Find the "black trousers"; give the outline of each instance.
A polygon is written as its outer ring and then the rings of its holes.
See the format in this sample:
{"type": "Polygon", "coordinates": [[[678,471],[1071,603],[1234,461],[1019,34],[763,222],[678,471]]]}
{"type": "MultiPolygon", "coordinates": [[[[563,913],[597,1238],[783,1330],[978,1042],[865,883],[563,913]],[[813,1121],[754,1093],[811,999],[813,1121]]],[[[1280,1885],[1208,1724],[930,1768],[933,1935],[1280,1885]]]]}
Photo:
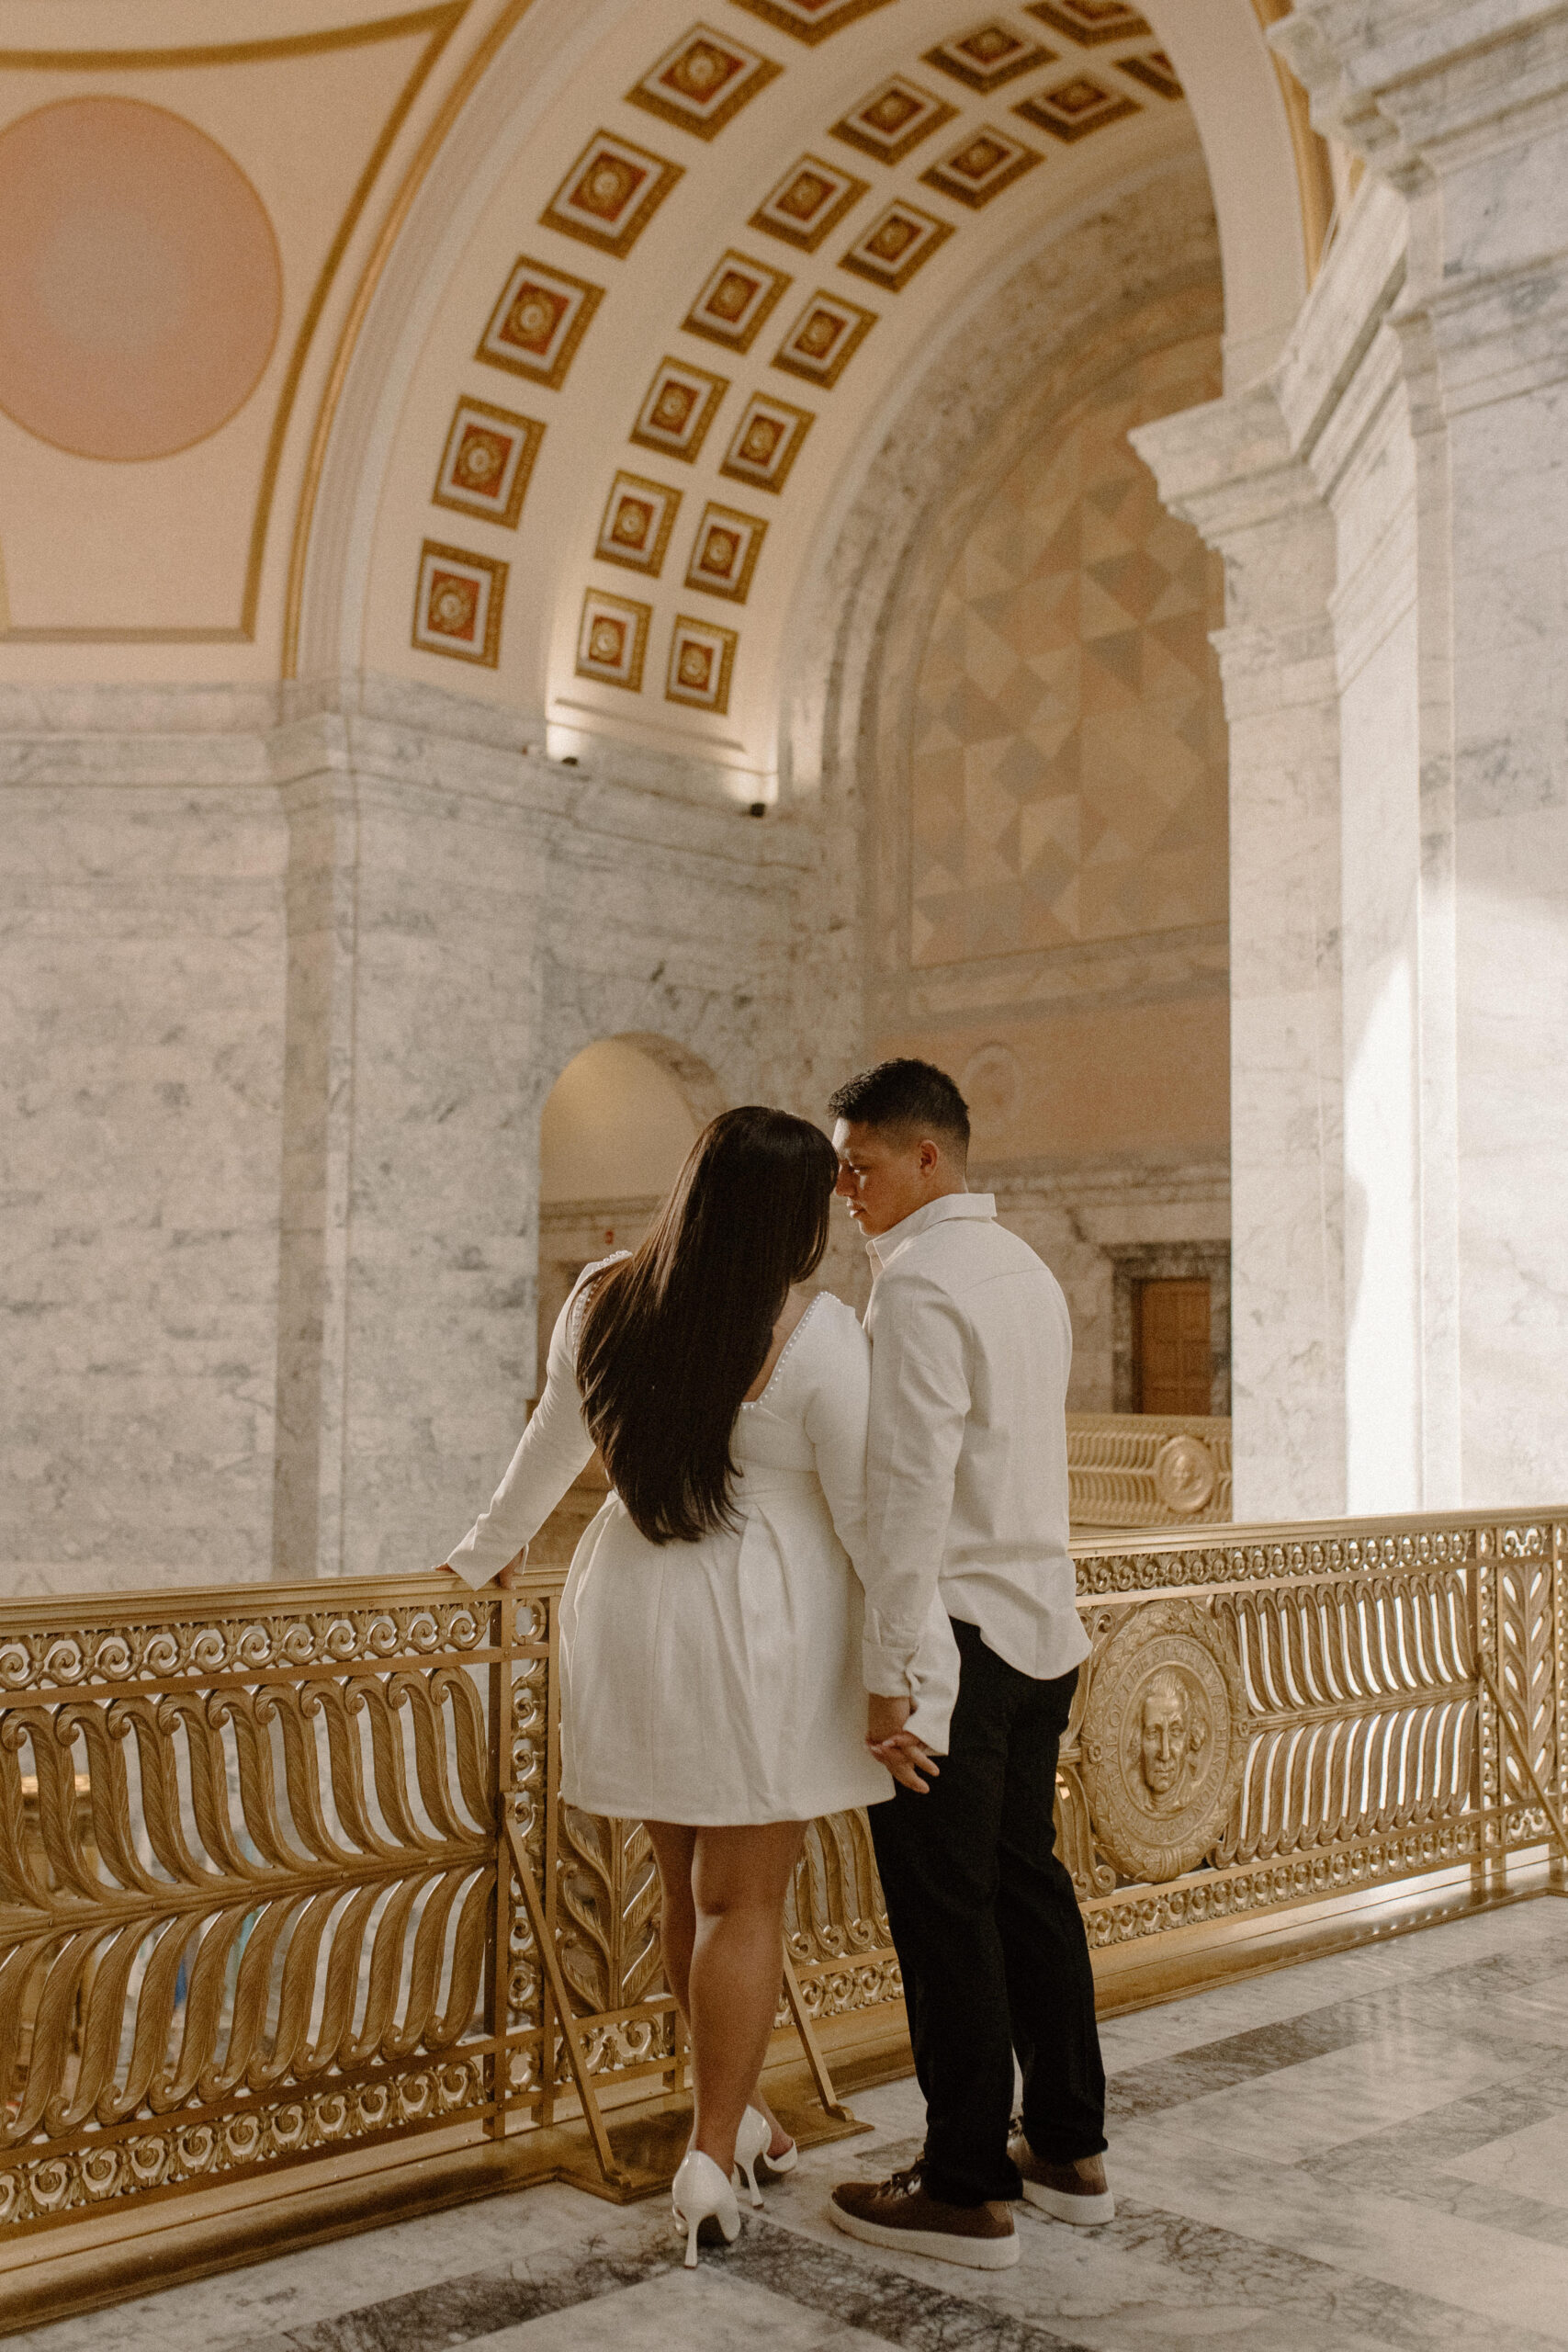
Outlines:
{"type": "Polygon", "coordinates": [[[1064,2163],[1103,2151],[1104,2085],[1087,1939],[1070,1875],[1055,1852],[1054,1804],[1056,1759],[1078,1673],[1043,1681],[1026,1677],[987,1647],[975,1625],[953,1621],[963,1667],[948,1754],[924,1796],[898,1787],[892,1800],[869,1808],[876,1857],[906,1991],[917,2075],[927,2103],[928,2126],[922,2183],[930,2195],[961,2206],[1020,2195],[1020,2176],[1007,2151],[1017,2053],[1022,2075],[1022,2125],[1033,2153],[1044,2163],[1064,2163]]]}

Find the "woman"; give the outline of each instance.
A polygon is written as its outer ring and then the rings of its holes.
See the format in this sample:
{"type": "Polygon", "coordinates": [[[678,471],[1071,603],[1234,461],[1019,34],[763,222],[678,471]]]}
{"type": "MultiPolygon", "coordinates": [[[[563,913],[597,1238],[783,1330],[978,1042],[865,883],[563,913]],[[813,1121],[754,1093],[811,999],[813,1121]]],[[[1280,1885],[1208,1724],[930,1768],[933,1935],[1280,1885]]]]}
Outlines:
{"type": "MultiPolygon", "coordinates": [[[[613,1491],[578,1546],[561,1603],[562,1796],[585,1812],[645,1820],[660,1874],[665,1973],[691,2032],[694,2099],[693,2139],[672,2190],[693,2266],[699,2223],[715,2217],[728,2240],[739,2229],[731,2172],[739,2162],[757,2203],[756,2164],[789,2169],[795,2152],[757,2089],[779,1996],[783,1905],[809,1819],[891,1796],[889,1770],[867,1749],[860,1661],[868,1343],[849,1307],[804,1289],[825,1250],[837,1158],[818,1128],[783,1112],[753,1106],[721,1114],[699,1136],[657,1223],[638,1250],[585,1270],[554,1329],[545,1393],[490,1509],[449,1557],[452,1568],[478,1586],[513,1560],[599,1445],[613,1491]]],[[[931,1664],[910,1729],[940,1752],[956,1683],[956,1651],[945,1621],[933,1610],[931,1664]]]]}

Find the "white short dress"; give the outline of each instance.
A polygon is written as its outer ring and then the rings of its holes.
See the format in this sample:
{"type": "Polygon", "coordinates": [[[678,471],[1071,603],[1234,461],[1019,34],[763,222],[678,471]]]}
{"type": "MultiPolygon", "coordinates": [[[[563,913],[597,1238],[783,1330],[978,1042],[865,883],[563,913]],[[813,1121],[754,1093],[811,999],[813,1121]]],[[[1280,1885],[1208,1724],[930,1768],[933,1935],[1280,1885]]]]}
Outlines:
{"type": "MultiPolygon", "coordinates": [[[[787,1342],[761,1397],[740,1407],[733,1442],[735,1524],[694,1543],[649,1543],[613,1492],[580,1540],[561,1604],[562,1795],[591,1813],[705,1826],[807,1819],[890,1797],[894,1782],[864,1746],[866,1703],[861,1667],[865,1446],[870,1346],[852,1310],[826,1293],[814,1298],[787,1342]]],[[[575,1378],[581,1292],[599,1268],[589,1268],[563,1310],[551,1339],[546,1389],[492,1504],[448,1560],[473,1585],[488,1581],[536,1532],[592,1453],[575,1378]]],[[[916,1730],[941,1753],[957,1683],[957,1646],[937,1604],[917,1675],[916,1730]]]]}

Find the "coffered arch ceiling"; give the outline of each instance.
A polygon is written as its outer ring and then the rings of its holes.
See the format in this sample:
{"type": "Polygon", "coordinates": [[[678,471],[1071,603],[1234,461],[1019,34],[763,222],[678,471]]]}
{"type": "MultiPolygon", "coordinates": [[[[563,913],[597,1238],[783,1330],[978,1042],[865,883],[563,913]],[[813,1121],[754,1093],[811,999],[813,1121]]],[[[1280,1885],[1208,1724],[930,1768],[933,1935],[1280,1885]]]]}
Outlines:
{"type": "Polygon", "coordinates": [[[344,666],[409,674],[535,714],[556,753],[602,741],[714,763],[740,799],[771,796],[792,605],[825,531],[932,357],[978,318],[1024,255],[1100,199],[1203,148],[1219,215],[1234,366],[1244,376],[1272,356],[1307,284],[1299,183],[1280,88],[1247,0],[1021,0],[990,10],[935,0],[610,0],[591,13],[536,0],[455,133],[367,319],[326,447],[287,663],[303,676],[344,666]]]}

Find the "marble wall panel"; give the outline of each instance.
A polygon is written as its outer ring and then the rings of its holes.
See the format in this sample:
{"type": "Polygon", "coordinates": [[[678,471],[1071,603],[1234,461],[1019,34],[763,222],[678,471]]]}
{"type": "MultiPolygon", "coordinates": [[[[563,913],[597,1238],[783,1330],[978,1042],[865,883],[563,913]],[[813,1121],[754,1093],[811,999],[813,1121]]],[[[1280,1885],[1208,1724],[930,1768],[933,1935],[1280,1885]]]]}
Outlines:
{"type": "Polygon", "coordinates": [[[10,1591],[265,1577],[270,1570],[282,1054],[285,829],[274,797],[260,777],[223,780],[224,758],[204,763],[199,746],[175,747],[181,782],[137,782],[149,762],[101,737],[72,747],[25,732],[6,746],[6,854],[0,890],[4,1199],[6,1447],[0,1450],[0,1577],[10,1591]]]}
{"type": "MultiPolygon", "coordinates": [[[[0,711],[10,843],[0,944],[8,1025],[6,1137],[8,1445],[0,1470],[0,1577],[14,1589],[370,1572],[427,1565],[482,1506],[512,1450],[534,1389],[538,1113],[558,1070],[595,1036],[629,1035],[675,1073],[703,1119],[728,1101],[774,1100],[816,1115],[859,1052],[855,967],[822,936],[836,893],[822,840],[804,821],[758,822],[684,774],[649,777],[610,751],[568,766],[526,753],[536,729],[456,696],[356,679],[266,695],[30,696],[0,711]]],[[[851,1290],[862,1275],[852,1237],[838,1236],[834,1263],[851,1290]]]]}

